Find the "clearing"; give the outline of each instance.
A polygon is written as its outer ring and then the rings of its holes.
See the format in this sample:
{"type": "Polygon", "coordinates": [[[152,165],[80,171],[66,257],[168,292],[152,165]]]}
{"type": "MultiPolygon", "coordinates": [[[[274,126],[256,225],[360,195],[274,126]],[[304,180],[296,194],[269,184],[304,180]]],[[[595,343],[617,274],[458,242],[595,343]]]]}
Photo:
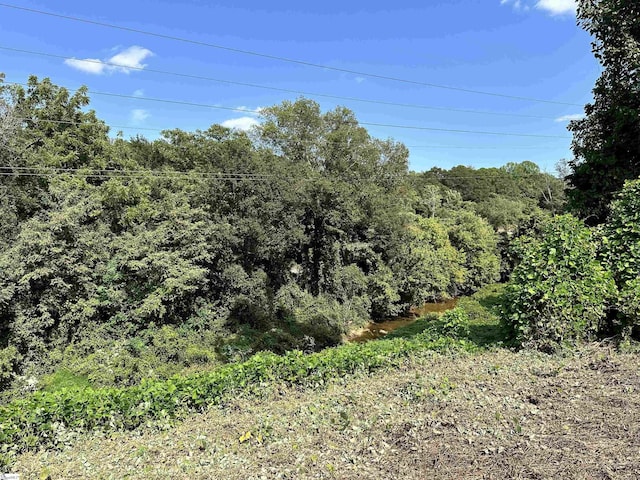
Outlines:
{"type": "Polygon", "coordinates": [[[589,345],[566,357],[499,349],[471,354],[445,354],[427,353],[406,361],[402,368],[388,369],[369,375],[362,374],[335,381],[324,388],[310,389],[270,386],[259,396],[240,396],[202,414],[193,414],[178,424],[161,429],[156,426],[132,432],[70,434],[67,448],[22,454],[12,468],[24,478],[90,479],[328,479],[523,478],[613,479],[640,478],[640,363],[638,354],[620,353],[601,345],[589,345]]]}

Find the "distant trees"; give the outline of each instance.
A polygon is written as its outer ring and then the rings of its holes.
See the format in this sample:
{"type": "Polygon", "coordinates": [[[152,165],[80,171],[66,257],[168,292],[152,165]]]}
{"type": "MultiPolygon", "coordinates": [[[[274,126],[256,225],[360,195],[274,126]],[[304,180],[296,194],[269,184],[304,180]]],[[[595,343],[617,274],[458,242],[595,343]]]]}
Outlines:
{"type": "Polygon", "coordinates": [[[609,205],[615,193],[621,189],[625,181],[640,176],[640,78],[640,6],[637,2],[616,0],[579,0],[578,5],[578,23],[594,37],[593,52],[602,65],[603,71],[593,90],[594,102],[585,106],[585,119],[572,121],[569,126],[574,135],[572,148],[575,158],[569,162],[573,172],[568,177],[570,184],[568,194],[572,210],[592,225],[603,223],[609,213],[609,205]]]}
{"type": "Polygon", "coordinates": [[[370,319],[395,315],[413,304],[470,292],[497,278],[499,259],[494,231],[457,192],[438,184],[413,188],[408,171],[408,150],[400,143],[372,138],[350,111],[342,107],[323,113],[317,103],[304,99],[265,108],[263,123],[250,135],[215,125],[204,131],[166,130],[159,140],[108,138],[108,128],[87,107],[89,99],[84,88],[71,95],[65,89],[32,77],[27,88],[3,87],[3,131],[10,148],[0,145],[5,175],[0,178],[1,207],[0,228],[0,384],[7,385],[14,373],[43,372],[59,361],[85,376],[109,383],[114,377],[141,378],[151,351],[185,365],[191,359],[234,358],[232,341],[241,349],[318,348],[341,341],[342,334],[370,319]],[[170,337],[194,354],[176,356],[164,341],[170,337]],[[106,361],[118,374],[111,377],[90,371],[106,361]],[[197,337],[207,338],[208,346],[188,346],[197,337]],[[120,357],[110,359],[110,344],[120,357]]]}

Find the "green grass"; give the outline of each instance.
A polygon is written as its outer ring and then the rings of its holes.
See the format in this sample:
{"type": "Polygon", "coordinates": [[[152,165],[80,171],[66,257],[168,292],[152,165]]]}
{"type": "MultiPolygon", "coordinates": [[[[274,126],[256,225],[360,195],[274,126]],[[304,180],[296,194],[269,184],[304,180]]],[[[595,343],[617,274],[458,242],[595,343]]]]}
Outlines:
{"type": "Polygon", "coordinates": [[[43,391],[49,392],[53,392],[64,389],[71,390],[78,390],[91,387],[91,383],[87,377],[82,375],[76,374],[66,369],[60,369],[49,375],[43,377],[41,383],[43,391]]]}
{"type": "MultiPolygon", "coordinates": [[[[471,296],[459,298],[456,309],[462,310],[466,315],[465,328],[455,336],[478,347],[503,346],[509,346],[508,331],[501,322],[499,315],[499,307],[505,286],[501,284],[495,284],[485,287],[471,296]]],[[[408,339],[418,335],[428,335],[434,338],[450,333],[447,327],[447,312],[443,314],[429,314],[417,320],[412,324],[399,328],[385,337],[389,339],[396,338],[408,339]]]]}
{"type": "Polygon", "coordinates": [[[211,405],[218,404],[235,392],[258,393],[268,384],[281,383],[286,385],[313,386],[323,385],[332,380],[358,372],[370,372],[386,367],[398,365],[407,358],[423,351],[473,351],[476,347],[461,339],[442,337],[435,339],[428,336],[417,335],[410,339],[381,340],[364,344],[349,344],[306,355],[299,351],[292,351],[280,356],[270,353],[259,353],[242,363],[228,365],[208,371],[186,376],[176,376],[164,381],[145,381],[137,386],[125,388],[82,389],[61,389],[54,392],[38,392],[25,399],[15,401],[0,407],[0,464],[10,464],[15,454],[59,443],[60,432],[93,430],[134,429],[149,422],[160,421],[166,424],[190,411],[202,411],[211,405]]]}

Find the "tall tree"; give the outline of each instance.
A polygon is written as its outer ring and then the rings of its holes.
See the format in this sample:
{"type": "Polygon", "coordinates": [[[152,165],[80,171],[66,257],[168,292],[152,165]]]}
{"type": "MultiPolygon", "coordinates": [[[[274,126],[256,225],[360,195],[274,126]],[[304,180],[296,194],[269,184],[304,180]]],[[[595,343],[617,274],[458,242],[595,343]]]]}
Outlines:
{"type": "Polygon", "coordinates": [[[569,163],[573,171],[569,176],[570,187],[568,193],[571,208],[590,224],[599,224],[606,220],[613,195],[622,188],[624,181],[640,176],[640,78],[640,3],[630,0],[579,0],[578,5],[578,23],[595,38],[592,44],[594,54],[603,67],[603,71],[594,88],[594,102],[585,106],[586,118],[571,122],[569,128],[574,134],[573,145],[574,159],[569,163]]]}

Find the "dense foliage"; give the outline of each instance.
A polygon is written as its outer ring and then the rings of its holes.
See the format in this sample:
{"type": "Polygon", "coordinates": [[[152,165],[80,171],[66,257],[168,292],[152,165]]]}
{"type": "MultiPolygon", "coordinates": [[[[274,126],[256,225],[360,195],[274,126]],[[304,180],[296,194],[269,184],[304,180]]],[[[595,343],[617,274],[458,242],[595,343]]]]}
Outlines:
{"type": "Polygon", "coordinates": [[[618,308],[619,312],[619,321],[624,331],[624,335],[628,336],[634,328],[640,326],[640,179],[631,182],[627,182],[611,206],[609,219],[604,227],[603,261],[611,269],[620,293],[618,308]]]}
{"type": "Polygon", "coordinates": [[[590,338],[596,334],[604,321],[609,307],[615,297],[615,285],[609,272],[603,267],[598,258],[597,242],[593,239],[593,233],[577,219],[568,214],[551,219],[543,228],[540,238],[524,237],[519,243],[521,261],[514,271],[505,297],[504,308],[505,319],[513,329],[517,338],[522,344],[547,351],[553,350],[559,346],[590,338]]]}
{"type": "Polygon", "coordinates": [[[578,5],[578,19],[581,26],[594,37],[593,52],[602,65],[603,71],[593,90],[594,101],[585,107],[586,118],[571,122],[569,129],[574,133],[573,146],[574,158],[570,163],[572,171],[568,178],[571,187],[568,191],[571,208],[590,224],[600,224],[605,221],[609,212],[609,205],[616,192],[621,189],[625,180],[634,179],[640,176],[640,115],[640,6],[637,2],[617,0],[579,0],[578,5]]]}
{"type": "Polygon", "coordinates": [[[561,197],[556,180],[527,161],[499,169],[468,171],[489,189],[451,183],[459,170],[414,174],[408,171],[408,149],[398,142],[373,138],[345,107],[322,113],[318,104],[305,98],[262,109],[263,122],[248,133],[214,125],[204,131],[165,130],[159,139],[110,137],[108,127],[89,109],[86,88],[73,93],[33,76],[26,87],[1,87],[0,196],[0,390],[14,383],[13,393],[76,379],[98,386],[138,384],[142,378],[161,379],[188,369],[245,359],[255,351],[315,350],[340,343],[347,332],[372,319],[387,318],[407,310],[412,305],[470,293],[508,273],[509,264],[501,260],[509,236],[545,211],[553,211],[561,197]],[[505,214],[490,210],[497,196],[514,208],[505,214]]]}

